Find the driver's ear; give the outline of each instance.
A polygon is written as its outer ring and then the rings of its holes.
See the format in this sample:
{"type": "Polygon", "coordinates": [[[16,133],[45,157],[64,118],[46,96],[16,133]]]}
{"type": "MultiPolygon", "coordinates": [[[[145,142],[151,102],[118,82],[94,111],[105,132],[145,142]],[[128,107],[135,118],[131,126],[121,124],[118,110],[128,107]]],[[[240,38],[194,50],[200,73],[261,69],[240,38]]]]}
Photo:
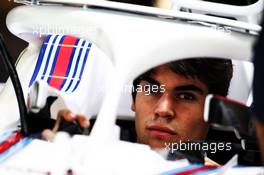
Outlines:
{"type": "Polygon", "coordinates": [[[131,105],[131,109],[134,113],[136,109],[135,105],[135,101],[133,101],[131,105]]]}

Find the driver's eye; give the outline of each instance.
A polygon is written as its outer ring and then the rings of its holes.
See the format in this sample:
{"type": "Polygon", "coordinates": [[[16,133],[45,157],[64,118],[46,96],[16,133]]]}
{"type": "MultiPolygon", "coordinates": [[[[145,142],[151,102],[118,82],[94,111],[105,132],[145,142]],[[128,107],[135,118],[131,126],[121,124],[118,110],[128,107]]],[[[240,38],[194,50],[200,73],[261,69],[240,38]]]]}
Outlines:
{"type": "Polygon", "coordinates": [[[187,93],[185,92],[183,93],[178,93],[174,96],[176,96],[176,99],[185,100],[192,101],[196,99],[195,95],[191,93],[187,93]]]}

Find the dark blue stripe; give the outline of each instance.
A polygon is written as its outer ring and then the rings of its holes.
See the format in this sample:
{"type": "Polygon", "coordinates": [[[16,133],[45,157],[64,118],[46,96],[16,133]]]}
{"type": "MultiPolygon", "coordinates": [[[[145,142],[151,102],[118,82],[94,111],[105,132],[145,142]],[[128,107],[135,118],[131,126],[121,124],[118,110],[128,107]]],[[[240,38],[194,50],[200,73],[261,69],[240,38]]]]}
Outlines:
{"type": "MultiPolygon", "coordinates": [[[[72,65],[73,58],[76,50],[76,47],[74,47],[72,52],[71,55],[69,63],[67,69],[65,77],[68,77],[64,79],[60,87],[60,89],[62,89],[64,85],[67,80],[67,78],[70,78],[68,76],[71,69],[72,65]]],[[[77,46],[79,41],[80,41],[79,37],[74,44],[74,46],[77,46]]]]}
{"type": "Polygon", "coordinates": [[[47,60],[44,71],[41,78],[43,80],[44,79],[44,75],[46,75],[46,72],[48,67],[51,54],[53,50],[54,44],[56,41],[58,37],[58,35],[56,35],[52,43],[51,49],[50,49],[47,60]]]}
{"type": "Polygon", "coordinates": [[[76,75],[79,65],[80,58],[82,53],[84,49],[83,48],[86,42],[85,39],[82,44],[82,46],[78,55],[78,57],[76,63],[75,69],[71,80],[66,90],[64,91],[67,92],[68,91],[72,84],[76,75]]]}
{"type": "Polygon", "coordinates": [[[37,62],[35,66],[35,69],[29,84],[29,87],[34,83],[39,72],[43,59],[45,53],[46,51],[48,41],[49,42],[51,35],[47,35],[45,38],[43,43],[42,44],[38,58],[37,62]]]}
{"type": "Polygon", "coordinates": [[[84,61],[82,65],[81,72],[79,76],[79,79],[72,92],[74,92],[78,86],[81,80],[81,79],[84,69],[88,56],[90,49],[90,48],[92,44],[90,43],[89,42],[88,49],[86,51],[85,58],[84,56],[84,61]]]}
{"type": "Polygon", "coordinates": [[[49,74],[49,77],[47,81],[48,85],[50,83],[51,77],[53,74],[55,67],[57,61],[58,55],[62,46],[60,45],[63,43],[64,39],[66,36],[65,34],[61,39],[59,43],[59,45],[56,51],[55,56],[53,61],[51,70],[49,74]]]}

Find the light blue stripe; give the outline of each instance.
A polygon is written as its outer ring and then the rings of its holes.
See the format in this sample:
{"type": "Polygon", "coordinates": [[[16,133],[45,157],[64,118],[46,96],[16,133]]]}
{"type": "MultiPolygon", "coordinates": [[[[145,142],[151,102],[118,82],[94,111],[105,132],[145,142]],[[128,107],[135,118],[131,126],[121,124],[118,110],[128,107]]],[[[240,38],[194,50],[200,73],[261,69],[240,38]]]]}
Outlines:
{"type": "Polygon", "coordinates": [[[8,150],[1,154],[0,155],[0,163],[2,163],[15,153],[23,148],[30,143],[33,139],[29,138],[24,138],[24,139],[20,141],[14,145],[9,148],[8,150]]]}
{"type": "Polygon", "coordinates": [[[11,135],[15,132],[11,131],[8,131],[10,132],[7,132],[0,136],[0,144],[11,136],[13,136],[11,135]]]}
{"type": "Polygon", "coordinates": [[[187,166],[180,168],[175,169],[159,174],[160,175],[170,175],[182,172],[184,171],[193,169],[202,167],[204,165],[194,164],[192,165],[187,166]]]}

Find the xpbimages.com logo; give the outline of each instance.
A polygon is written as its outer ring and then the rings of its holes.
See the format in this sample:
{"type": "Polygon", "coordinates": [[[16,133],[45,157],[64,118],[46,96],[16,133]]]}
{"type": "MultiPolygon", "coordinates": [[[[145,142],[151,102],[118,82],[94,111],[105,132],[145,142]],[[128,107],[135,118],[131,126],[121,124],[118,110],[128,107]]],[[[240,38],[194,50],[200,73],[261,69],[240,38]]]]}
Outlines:
{"type": "Polygon", "coordinates": [[[54,35],[60,34],[63,35],[65,34],[75,36],[81,36],[94,35],[98,34],[99,31],[100,30],[95,27],[86,25],[81,25],[77,26],[75,25],[71,25],[65,26],[67,25],[48,24],[44,24],[40,25],[33,25],[32,28],[32,34],[41,37],[47,35],[47,34],[54,35]]]}
{"type": "Polygon", "coordinates": [[[230,151],[232,148],[232,143],[228,142],[194,142],[187,140],[189,141],[181,141],[173,143],[165,143],[165,147],[166,151],[168,151],[172,153],[175,151],[202,151],[206,152],[215,153],[219,151],[230,151]]]}
{"type": "Polygon", "coordinates": [[[165,86],[166,85],[153,85],[149,84],[143,85],[139,84],[134,87],[133,85],[125,85],[122,90],[122,92],[126,93],[128,92],[130,93],[135,92],[139,93],[141,92],[145,94],[143,95],[147,95],[147,96],[153,93],[164,93],[166,91],[165,86]]]}

